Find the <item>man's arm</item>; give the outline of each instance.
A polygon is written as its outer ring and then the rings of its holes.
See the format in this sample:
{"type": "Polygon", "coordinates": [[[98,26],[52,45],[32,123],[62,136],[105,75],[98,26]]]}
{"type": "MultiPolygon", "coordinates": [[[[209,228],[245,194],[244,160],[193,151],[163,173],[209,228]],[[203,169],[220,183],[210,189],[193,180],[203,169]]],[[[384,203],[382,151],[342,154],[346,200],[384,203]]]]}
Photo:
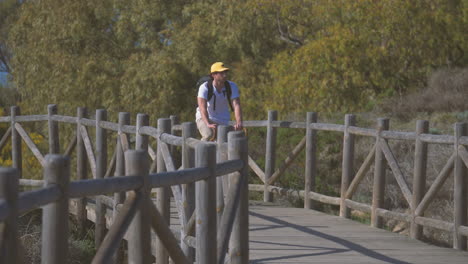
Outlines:
{"type": "Polygon", "coordinates": [[[240,130],[243,128],[242,119],[242,111],[240,102],[240,98],[236,98],[232,100],[232,105],[233,105],[236,122],[236,123],[234,126],[235,130],[240,130]]]}
{"type": "Polygon", "coordinates": [[[199,108],[202,119],[209,128],[216,129],[216,124],[210,124],[208,116],[207,105],[207,100],[203,98],[199,97],[197,97],[198,106],[199,108]]]}

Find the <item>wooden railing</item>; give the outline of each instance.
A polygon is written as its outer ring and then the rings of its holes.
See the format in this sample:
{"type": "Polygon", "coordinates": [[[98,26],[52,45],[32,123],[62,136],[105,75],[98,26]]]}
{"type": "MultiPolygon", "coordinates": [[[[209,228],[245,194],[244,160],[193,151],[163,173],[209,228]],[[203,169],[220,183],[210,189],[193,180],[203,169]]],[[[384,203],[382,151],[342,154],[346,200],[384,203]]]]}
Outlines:
{"type": "Polygon", "coordinates": [[[18,263],[18,216],[36,208],[43,207],[41,263],[66,263],[68,256],[68,213],[77,214],[78,224],[84,229],[86,218],[95,222],[95,243],[97,251],[92,263],[113,263],[122,239],[128,240],[128,263],[151,263],[151,226],[156,234],[155,257],[158,263],[168,263],[169,257],[176,263],[191,263],[195,260],[194,247],[197,263],[225,263],[225,257],[231,263],[248,263],[248,228],[247,167],[248,161],[247,142],[243,132],[230,132],[225,128],[218,144],[202,142],[193,138],[195,133],[195,124],[191,122],[181,124],[182,137],[171,135],[171,119],[158,119],[158,128],[149,126],[149,117],[138,113],[136,126],[129,125],[129,113],[120,113],[118,124],[106,121],[106,110],[96,110],[96,120],[86,119],[86,109],[79,107],[77,117],[59,116],[55,105],[48,105],[48,115],[20,116],[18,107],[11,107],[11,117],[0,117],[0,122],[10,122],[10,128],[0,141],[0,149],[6,145],[7,139],[11,135],[13,168],[0,168],[0,219],[4,224],[1,234],[1,263],[18,263]],[[44,180],[21,179],[22,164],[21,139],[25,142],[43,167],[44,180]],[[44,156],[20,123],[47,120],[49,135],[49,154],[44,156]],[[57,154],[60,149],[58,122],[76,124],[76,137],[70,141],[64,155],[57,154]],[[169,217],[170,199],[168,187],[172,189],[180,224],[180,230],[171,231],[169,217]],[[108,131],[117,131],[115,152],[107,167],[108,131]],[[182,167],[176,170],[169,145],[182,146],[182,167]],[[71,168],[69,156],[76,147],[76,181],[70,181],[71,168]],[[26,185],[38,185],[43,187],[31,191],[19,192],[19,183],[26,185]],[[95,127],[95,142],[94,147],[86,127],[95,127]],[[130,149],[129,134],[135,134],[135,150],[130,149]],[[149,144],[151,138],[157,139],[157,152],[153,151],[149,144]],[[92,180],[87,178],[88,162],[93,176],[92,180]],[[156,193],[156,206],[151,200],[153,189],[156,193]],[[216,181],[221,181],[221,188],[217,188],[216,181]],[[86,198],[95,197],[91,204],[86,198]],[[150,167],[150,155],[153,161],[150,167]],[[216,202],[216,197],[220,197],[220,201],[216,202]],[[106,196],[112,193],[113,197],[106,196]]]}
{"type": "MultiPolygon", "coordinates": [[[[467,217],[467,174],[468,154],[466,148],[468,142],[467,123],[456,123],[454,135],[434,135],[429,133],[429,125],[427,121],[421,120],[417,122],[415,132],[389,131],[389,119],[379,118],[375,129],[357,127],[354,115],[346,115],[344,125],[319,123],[316,113],[308,112],[306,122],[277,121],[277,111],[269,111],[268,120],[254,121],[243,121],[246,128],[263,127],[267,128],[265,159],[264,171],[249,155],[247,163],[264,185],[249,184],[249,191],[264,191],[264,201],[272,201],[271,192],[282,194],[296,194],[304,199],[304,207],[310,210],[313,206],[313,201],[340,206],[340,216],[350,218],[350,209],[371,213],[371,226],[382,227],[384,218],[407,222],[411,225],[410,236],[421,240],[423,227],[429,227],[453,233],[453,248],[466,250],[466,239],[468,235],[467,217]],[[318,164],[317,143],[317,133],[336,132],[343,134],[342,168],[340,196],[336,197],[318,193],[315,185],[318,164]],[[423,215],[453,171],[454,185],[453,191],[454,205],[453,222],[427,217],[423,215]],[[430,186],[426,189],[426,168],[428,164],[428,144],[453,145],[454,151],[430,186]],[[274,185],[305,148],[304,190],[289,190],[274,185]],[[304,137],[292,150],[281,164],[276,165],[276,134],[278,128],[304,129],[304,137]],[[414,142],[415,153],[414,158],[413,181],[411,185],[407,182],[408,175],[404,174],[388,142],[392,140],[414,142]],[[386,171],[389,167],[409,208],[409,213],[401,213],[385,209],[386,171]],[[373,175],[372,202],[368,204],[358,202],[353,199],[360,184],[373,165],[374,170],[373,175]],[[355,169],[355,136],[374,138],[375,142],[363,162],[355,169]]],[[[142,124],[135,127],[129,125],[129,115],[122,112],[119,116],[119,125],[95,117],[97,121],[84,118],[79,112],[77,117],[62,117],[50,110],[48,115],[23,117],[15,114],[13,107],[11,116],[0,118],[0,122],[10,122],[19,131],[17,122],[34,121],[64,122],[77,124],[77,152],[83,161],[87,156],[95,175],[111,175],[114,169],[116,175],[123,175],[117,167],[122,163],[113,161],[123,159],[118,155],[111,159],[111,165],[106,168],[103,162],[98,162],[99,150],[95,156],[85,126],[95,126],[119,132],[118,148],[129,149],[128,134],[138,133],[158,138],[163,142],[183,147],[196,139],[188,139],[194,135],[194,127],[187,129],[188,123],[178,124],[172,118],[172,127],[170,119],[166,119],[155,129],[142,124]],[[182,137],[178,138],[165,133],[158,136],[158,129],[162,131],[182,131],[182,137]],[[169,128],[163,128],[165,122],[169,128]],[[99,166],[101,171],[96,173],[99,166]],[[94,158],[97,163],[93,165],[94,158]]],[[[164,153],[170,153],[166,145],[158,144],[157,154],[149,147],[149,152],[155,160],[151,167],[175,170],[173,163],[164,153]]],[[[14,129],[9,129],[0,142],[0,148],[11,133],[13,146],[12,156],[14,167],[20,167],[21,147],[14,129]]],[[[218,134],[218,145],[221,146],[228,127],[220,127],[218,134]]],[[[217,210],[223,208],[225,200],[219,198],[227,195],[217,192],[217,210]]],[[[220,191],[227,184],[218,178],[217,185],[220,191]]],[[[70,153],[74,142],[70,142],[65,152],[70,153]]],[[[187,168],[187,159],[183,159],[183,167],[187,168]]],[[[159,190],[162,195],[166,197],[164,190],[159,190]]],[[[96,138],[96,151],[99,145],[96,138]]],[[[223,160],[221,154],[217,160],[223,160]]],[[[39,161],[41,156],[35,154],[39,161]]]]}
{"type": "Polygon", "coordinates": [[[467,219],[468,181],[467,167],[468,163],[468,127],[466,123],[455,123],[455,135],[437,135],[429,134],[429,126],[428,121],[421,120],[417,121],[415,132],[389,131],[389,119],[383,118],[377,119],[377,129],[361,128],[356,126],[355,115],[346,114],[344,125],[317,123],[317,113],[311,112],[307,113],[306,122],[277,121],[277,111],[269,111],[267,121],[244,121],[244,127],[267,127],[265,162],[265,168],[264,172],[249,156],[249,165],[255,173],[264,184],[260,185],[249,184],[249,190],[264,191],[264,201],[271,201],[271,192],[276,192],[280,194],[297,195],[304,198],[304,206],[307,210],[312,208],[312,200],[327,204],[340,206],[340,216],[350,219],[350,209],[357,210],[371,214],[371,226],[382,228],[383,224],[383,218],[400,220],[410,224],[410,234],[412,238],[421,239],[423,227],[429,227],[453,233],[453,247],[462,250],[467,249],[468,223],[467,219]],[[317,147],[317,135],[318,131],[343,132],[342,155],[341,197],[333,197],[316,192],[315,182],[317,175],[318,160],[317,147]],[[424,216],[425,211],[440,191],[443,185],[451,174],[453,169],[454,185],[453,191],[454,203],[453,222],[449,222],[424,216]],[[426,168],[428,164],[428,144],[438,144],[453,145],[453,153],[430,186],[426,191],[426,168]],[[298,155],[305,149],[305,155],[304,190],[299,191],[281,188],[273,185],[284,173],[298,155]],[[280,165],[276,167],[276,128],[300,128],[305,130],[303,139],[292,150],[280,165]],[[402,171],[389,145],[388,140],[400,140],[414,142],[415,150],[412,187],[407,181],[407,176],[402,171]],[[408,205],[410,213],[402,213],[386,210],[384,202],[386,181],[386,167],[389,167],[408,205]],[[372,195],[372,204],[367,204],[353,201],[353,196],[372,165],[374,165],[374,173],[372,195]],[[355,136],[374,137],[375,142],[360,167],[356,171],[354,166],[355,160],[355,136]]]}

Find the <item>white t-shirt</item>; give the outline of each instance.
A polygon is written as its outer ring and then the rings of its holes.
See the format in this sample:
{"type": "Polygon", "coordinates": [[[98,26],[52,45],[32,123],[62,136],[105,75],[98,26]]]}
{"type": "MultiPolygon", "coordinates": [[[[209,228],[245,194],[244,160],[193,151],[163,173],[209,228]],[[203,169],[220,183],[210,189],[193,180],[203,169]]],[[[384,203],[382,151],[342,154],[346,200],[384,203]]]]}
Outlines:
{"type": "MultiPolygon", "coordinates": [[[[230,107],[227,98],[227,94],[225,86],[220,93],[213,84],[213,95],[211,99],[207,103],[208,118],[214,122],[221,125],[228,125],[230,120],[230,107]],[[215,99],[216,101],[216,110],[214,109],[215,99]]],[[[208,100],[208,89],[207,82],[206,82],[199,86],[198,97],[208,100]]],[[[233,82],[229,81],[231,88],[231,100],[239,97],[239,93],[238,86],[233,82]]],[[[199,108],[197,106],[196,115],[197,120],[202,118],[199,108]]]]}

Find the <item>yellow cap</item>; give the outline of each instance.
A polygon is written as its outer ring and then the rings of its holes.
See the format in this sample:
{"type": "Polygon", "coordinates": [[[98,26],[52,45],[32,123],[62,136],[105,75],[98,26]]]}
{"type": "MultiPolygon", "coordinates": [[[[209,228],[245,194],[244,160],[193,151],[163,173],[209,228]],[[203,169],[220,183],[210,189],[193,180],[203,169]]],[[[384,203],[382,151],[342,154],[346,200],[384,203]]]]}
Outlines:
{"type": "Polygon", "coordinates": [[[229,70],[230,69],[225,67],[223,62],[215,62],[211,67],[211,73],[217,72],[221,72],[229,70]]]}

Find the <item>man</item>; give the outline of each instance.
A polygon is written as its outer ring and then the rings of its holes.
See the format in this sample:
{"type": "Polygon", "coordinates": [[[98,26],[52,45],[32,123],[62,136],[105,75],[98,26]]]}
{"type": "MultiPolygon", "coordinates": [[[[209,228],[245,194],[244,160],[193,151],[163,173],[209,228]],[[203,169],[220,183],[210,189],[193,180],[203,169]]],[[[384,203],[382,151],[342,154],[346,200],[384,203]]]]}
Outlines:
{"type": "Polygon", "coordinates": [[[240,102],[239,91],[237,86],[234,82],[228,81],[227,74],[230,68],[226,68],[222,62],[216,62],[211,67],[210,76],[211,74],[212,81],[208,81],[201,84],[198,90],[198,95],[197,99],[198,103],[198,107],[196,113],[196,122],[203,141],[208,141],[213,139],[216,133],[217,125],[229,125],[230,117],[230,106],[231,104],[235,116],[236,122],[234,126],[235,130],[242,130],[242,112],[240,102]],[[209,99],[209,87],[212,83],[212,95],[209,99]],[[230,102],[228,101],[229,87],[231,91],[230,102]]]}

